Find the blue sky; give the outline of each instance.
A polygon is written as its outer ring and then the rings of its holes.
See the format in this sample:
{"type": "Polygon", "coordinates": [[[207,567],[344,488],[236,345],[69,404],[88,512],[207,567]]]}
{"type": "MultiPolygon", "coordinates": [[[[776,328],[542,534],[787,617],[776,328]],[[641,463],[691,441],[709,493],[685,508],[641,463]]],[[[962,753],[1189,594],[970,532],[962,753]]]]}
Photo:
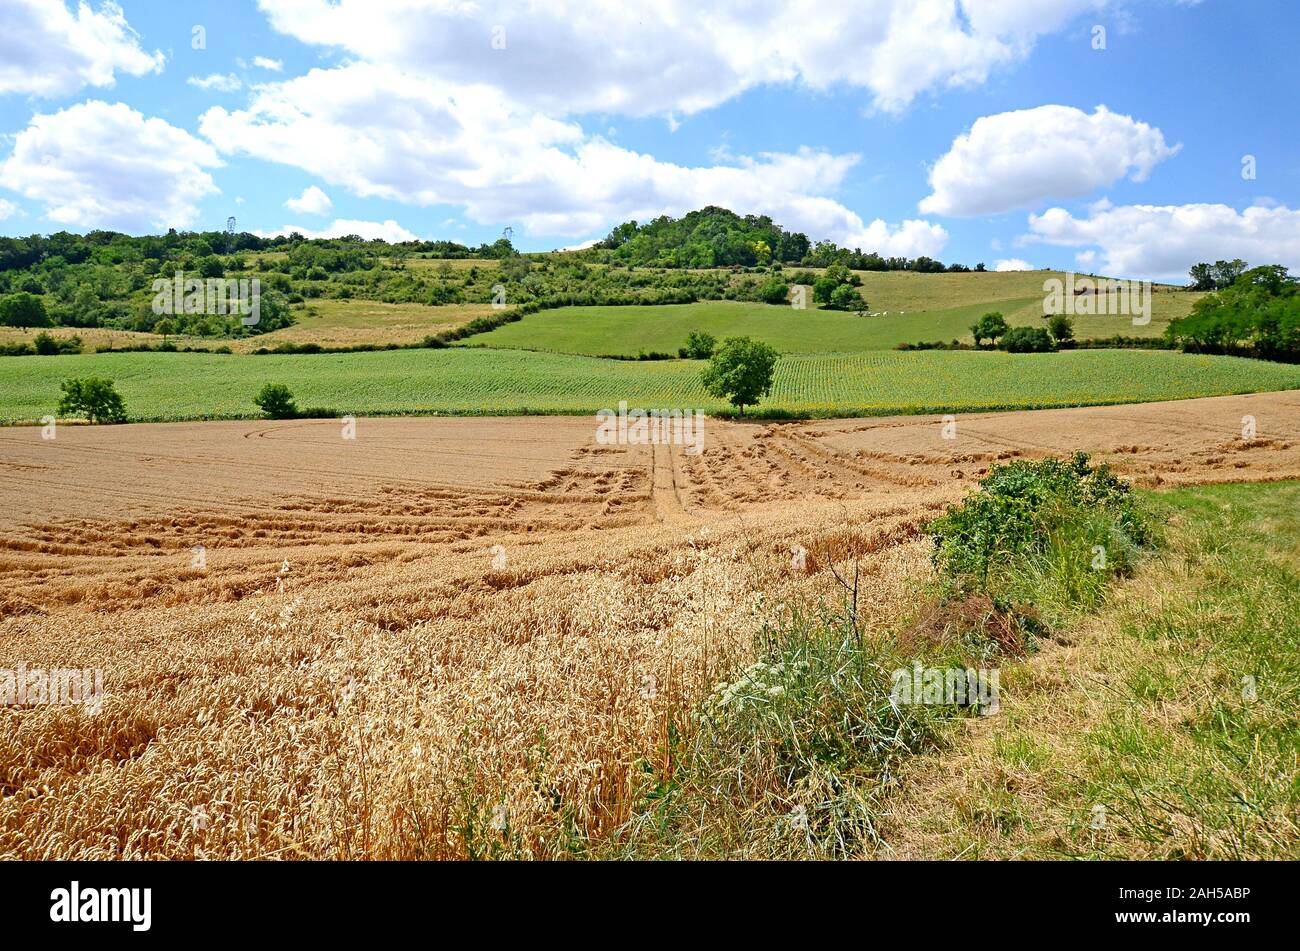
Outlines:
{"type": "Polygon", "coordinates": [[[1233,257],[1300,268],[1300,155],[1291,117],[1300,71],[1293,49],[1300,13],[1284,0],[882,0],[854,3],[658,3],[652,6],[558,0],[540,7],[498,0],[456,5],[436,0],[263,0],[259,2],[70,4],[54,0],[0,0],[0,232],[11,235],[102,227],[133,232],[219,228],[234,214],[243,230],[491,241],[508,225],[524,250],[551,249],[602,237],[615,223],[717,203],[865,250],[993,265],[1074,268],[1128,277],[1178,277],[1196,260],[1233,257]]]}

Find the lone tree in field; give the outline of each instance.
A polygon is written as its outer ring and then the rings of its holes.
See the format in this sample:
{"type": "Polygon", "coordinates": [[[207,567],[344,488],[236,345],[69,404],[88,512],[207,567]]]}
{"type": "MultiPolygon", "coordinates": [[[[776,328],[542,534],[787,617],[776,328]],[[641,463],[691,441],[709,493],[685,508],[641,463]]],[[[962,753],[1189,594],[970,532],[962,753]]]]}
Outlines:
{"type": "Polygon", "coordinates": [[[269,383],[264,385],[255,398],[254,401],[270,419],[286,419],[295,417],[298,411],[292,393],[286,385],[269,383]]]}
{"type": "Polygon", "coordinates": [[[1057,314],[1050,317],[1048,323],[1048,331],[1055,340],[1058,346],[1066,346],[1071,345],[1074,339],[1074,332],[1073,323],[1069,317],[1064,314],[1057,314]]]}
{"type": "Polygon", "coordinates": [[[705,388],[713,396],[726,399],[737,408],[743,417],[745,405],[756,405],[759,399],[769,393],[773,382],[774,366],[780,354],[771,346],[747,337],[727,338],[714,353],[702,377],[705,388]]]}
{"type": "Polygon", "coordinates": [[[114,389],[112,380],[91,377],[83,379],[76,378],[65,380],[60,384],[63,394],[58,407],[58,414],[64,416],[82,414],[92,423],[123,423],[126,418],[122,397],[114,389]]]}
{"type": "Polygon", "coordinates": [[[987,339],[992,345],[1010,329],[1001,312],[988,312],[983,315],[970,329],[975,341],[976,347],[980,346],[982,340],[987,339]]]}

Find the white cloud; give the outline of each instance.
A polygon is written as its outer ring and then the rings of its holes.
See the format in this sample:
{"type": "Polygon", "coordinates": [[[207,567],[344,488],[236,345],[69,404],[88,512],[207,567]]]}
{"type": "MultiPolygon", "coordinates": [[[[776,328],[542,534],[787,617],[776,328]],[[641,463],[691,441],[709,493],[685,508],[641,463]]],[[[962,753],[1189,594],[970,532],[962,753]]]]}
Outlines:
{"type": "Polygon", "coordinates": [[[332,201],[325,192],[315,185],[309,185],[299,197],[287,199],[284,206],[291,210],[302,214],[325,215],[332,207],[332,201]]]}
{"type": "Polygon", "coordinates": [[[601,238],[593,238],[570,246],[564,247],[558,250],[565,251],[582,251],[593,247],[601,241],[601,238]]]}
{"type": "Polygon", "coordinates": [[[360,59],[458,83],[495,85],[512,98],[554,115],[594,112],[640,115],[698,112],[762,84],[797,82],[822,92],[842,83],[869,91],[877,108],[899,111],[923,91],[982,83],[993,69],[1024,59],[1039,36],[1058,32],[1081,13],[1107,6],[1107,0],[888,0],[874,0],[869,4],[826,4],[817,0],[724,0],[704,5],[688,0],[661,0],[652,4],[583,0],[481,0],[475,4],[420,0],[258,0],[274,28],[307,43],[341,48],[360,59]]]}
{"type": "Polygon", "coordinates": [[[314,230],[298,225],[287,224],[277,231],[267,232],[259,231],[253,232],[259,236],[266,238],[297,233],[307,238],[331,238],[354,235],[368,240],[378,238],[393,243],[418,240],[418,236],[401,226],[395,221],[391,219],[380,222],[346,219],[337,219],[325,228],[314,230]]]}
{"type": "Polygon", "coordinates": [[[1159,129],[1099,106],[1092,114],[1067,106],[1049,105],[982,117],[934,164],[929,177],[933,192],[919,203],[921,213],[957,216],[997,215],[1017,208],[1030,207],[1044,200],[1080,197],[1111,185],[1128,174],[1135,181],[1144,181],[1155,165],[1177,153],[1181,146],[1168,147],[1159,129]]]}
{"type": "MultiPolygon", "coordinates": [[[[1029,217],[1030,238],[1056,245],[1100,249],[1098,271],[1112,276],[1136,278],[1182,278],[1194,262],[1241,258],[1255,265],[1278,263],[1300,271],[1300,211],[1282,207],[1250,207],[1240,212],[1224,204],[1150,205],[1114,206],[1101,201],[1090,208],[1087,218],[1076,217],[1060,207],[1029,217]]],[[[1077,256],[1081,263],[1096,264],[1098,257],[1086,250],[1077,256]]]]}
{"type": "Polygon", "coordinates": [[[839,243],[867,251],[876,251],[887,257],[895,256],[914,257],[939,255],[947,243],[948,233],[942,226],[921,220],[908,219],[897,226],[892,226],[880,219],[875,219],[867,227],[846,232],[839,243]]]}
{"type": "Polygon", "coordinates": [[[242,81],[234,74],[222,74],[214,73],[204,77],[191,76],[187,79],[187,83],[205,91],[214,90],[221,92],[234,92],[242,88],[242,81]]]}
{"type": "Polygon", "coordinates": [[[16,137],[12,155],[0,165],[0,184],[44,205],[46,218],[63,225],[140,232],[187,227],[196,221],[199,201],[218,190],[205,168],[221,164],[211,146],[160,119],[146,117],[126,105],[91,100],[49,115],[37,114],[16,137]]]}
{"type": "Polygon", "coordinates": [[[145,53],[138,39],[117,3],[104,3],[97,11],[82,1],[72,12],[62,0],[0,0],[0,92],[52,97],[71,94],[87,85],[105,87],[114,85],[117,70],[135,76],[162,70],[164,59],[162,52],[145,53]]]}
{"type": "Polygon", "coordinates": [[[284,69],[282,61],[262,56],[256,56],[253,60],[253,65],[258,68],[276,72],[280,72],[284,69]]]}
{"type": "Polygon", "coordinates": [[[531,232],[579,237],[603,232],[618,221],[682,213],[712,203],[743,213],[767,213],[787,227],[887,254],[936,254],[948,236],[941,227],[917,220],[891,226],[880,220],[866,225],[859,216],[830,198],[859,157],[812,150],[730,158],[727,164],[692,168],[665,162],[586,134],[579,125],[546,117],[516,103],[489,86],[462,86],[406,74],[391,67],[359,63],[333,69],[319,69],[285,82],[259,86],[246,109],[231,111],[215,106],[200,118],[200,130],[221,149],[295,166],[328,183],[341,186],[362,197],[376,197],[421,206],[460,205],[475,222],[521,225],[531,232]]]}
{"type": "Polygon", "coordinates": [[[0,220],[4,220],[22,213],[20,208],[13,203],[4,199],[0,199],[0,220]]]}
{"type": "Polygon", "coordinates": [[[999,272],[1011,272],[1036,270],[1033,266],[1024,260],[1017,258],[1006,259],[995,261],[994,271],[999,272]]]}

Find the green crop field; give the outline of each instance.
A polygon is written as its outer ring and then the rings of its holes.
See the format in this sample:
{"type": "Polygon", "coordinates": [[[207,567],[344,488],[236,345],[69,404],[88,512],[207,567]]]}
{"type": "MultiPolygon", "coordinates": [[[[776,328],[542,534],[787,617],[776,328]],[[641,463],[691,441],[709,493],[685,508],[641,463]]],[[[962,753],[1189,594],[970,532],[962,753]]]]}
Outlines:
{"type": "MultiPolygon", "coordinates": [[[[56,411],[62,379],[95,375],[114,379],[133,421],[252,417],[259,414],[251,399],[266,381],[289,385],[301,408],[324,407],[339,414],[520,413],[587,413],[625,401],[645,407],[696,407],[713,413],[726,407],[703,392],[699,379],[703,363],[690,361],[614,361],[578,356],[486,349],[446,349],[324,355],[243,355],[126,353],[0,359],[0,422],[29,422],[56,411]]],[[[1016,356],[998,352],[939,352],[794,355],[779,361],[774,391],[759,409],[763,413],[830,416],[1027,408],[1171,399],[1300,388],[1300,367],[1228,357],[1186,355],[1172,352],[1100,350],[1016,356]]]]}
{"type": "MultiPolygon", "coordinates": [[[[968,329],[984,312],[1000,310],[1012,325],[1044,326],[1041,296],[974,303],[937,310],[899,312],[863,317],[838,311],[734,301],[712,301],[678,305],[566,307],[528,315],[523,320],[465,340],[463,345],[536,350],[589,355],[634,356],[643,352],[676,353],[692,330],[707,331],[720,339],[743,334],[767,342],[784,353],[849,353],[892,349],[902,342],[972,340],[968,329]]],[[[1077,339],[1116,336],[1160,337],[1170,318],[1190,309],[1192,294],[1155,294],[1150,324],[1134,326],[1130,317],[1114,315],[1073,316],[1077,339]]]]}

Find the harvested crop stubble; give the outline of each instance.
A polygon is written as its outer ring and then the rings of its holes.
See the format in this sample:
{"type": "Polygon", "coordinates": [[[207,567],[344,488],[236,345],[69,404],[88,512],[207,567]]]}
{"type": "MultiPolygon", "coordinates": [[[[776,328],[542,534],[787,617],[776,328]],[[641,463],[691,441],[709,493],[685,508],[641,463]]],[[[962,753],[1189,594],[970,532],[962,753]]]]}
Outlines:
{"type": "Polygon", "coordinates": [[[914,417],[788,425],[709,422],[703,456],[658,447],[596,445],[594,419],[359,419],[356,441],[341,440],[335,420],[65,428],[49,443],[33,427],[0,431],[0,457],[8,477],[0,486],[0,667],[103,667],[107,697],[99,714],[66,705],[0,709],[0,856],[32,858],[559,856],[618,827],[638,805],[646,760],[664,766],[669,726],[752,656],[752,635],[764,621],[838,595],[824,564],[860,555],[865,573],[859,609],[866,627],[884,637],[904,613],[928,562],[921,526],[996,460],[1076,447],[1150,480],[1149,466],[1182,466],[1169,479],[1217,481],[1300,476],[1300,434],[1292,393],[1182,403],[959,418],[958,440],[942,440],[939,420],[914,417]],[[1243,413],[1257,416],[1260,436],[1244,441],[1236,431],[1243,413]],[[194,546],[203,544],[206,568],[194,567],[194,546]],[[802,569],[791,549],[807,549],[802,569]]]}

